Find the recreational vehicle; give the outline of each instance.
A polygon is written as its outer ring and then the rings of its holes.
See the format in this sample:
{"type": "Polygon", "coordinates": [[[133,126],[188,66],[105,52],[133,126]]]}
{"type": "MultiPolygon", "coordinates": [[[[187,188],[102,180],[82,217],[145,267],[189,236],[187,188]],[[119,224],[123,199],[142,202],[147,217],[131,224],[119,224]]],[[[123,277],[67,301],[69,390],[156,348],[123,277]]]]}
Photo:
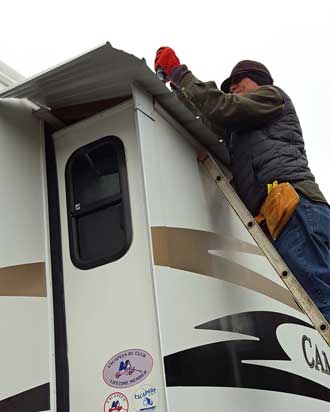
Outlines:
{"type": "Polygon", "coordinates": [[[1,325],[0,411],[103,412],[121,411],[192,412],[208,411],[241,412],[287,411],[298,412],[328,412],[330,407],[330,348],[277,273],[268,256],[249,230],[253,223],[245,225],[229,200],[196,155],[203,149],[212,155],[214,167],[223,171],[215,180],[230,176],[229,158],[221,137],[216,135],[197,117],[190,113],[148,67],[145,60],[106,44],[26,80],[2,64],[0,99],[0,285],[1,325]]]}

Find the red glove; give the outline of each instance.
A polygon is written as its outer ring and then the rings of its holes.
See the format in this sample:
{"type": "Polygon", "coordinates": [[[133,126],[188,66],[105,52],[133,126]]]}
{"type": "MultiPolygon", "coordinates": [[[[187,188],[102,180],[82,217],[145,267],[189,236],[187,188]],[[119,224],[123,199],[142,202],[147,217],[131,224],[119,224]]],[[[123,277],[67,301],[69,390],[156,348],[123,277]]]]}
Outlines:
{"type": "Polygon", "coordinates": [[[160,68],[164,71],[167,77],[169,76],[174,68],[180,65],[180,61],[176,55],[174,51],[174,50],[169,47],[160,47],[157,51],[154,65],[155,71],[160,68]]]}

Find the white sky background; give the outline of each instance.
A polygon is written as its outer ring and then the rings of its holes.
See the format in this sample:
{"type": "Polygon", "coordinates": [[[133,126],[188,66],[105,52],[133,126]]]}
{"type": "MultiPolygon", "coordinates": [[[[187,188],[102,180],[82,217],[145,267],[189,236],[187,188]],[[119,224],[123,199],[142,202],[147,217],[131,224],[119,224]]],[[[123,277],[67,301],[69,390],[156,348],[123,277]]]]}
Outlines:
{"type": "Polygon", "coordinates": [[[241,59],[251,59],[263,62],[271,72],[276,84],[284,89],[291,97],[296,107],[302,126],[310,165],[322,190],[330,202],[330,174],[328,170],[330,163],[330,0],[307,1],[303,0],[256,0],[200,1],[132,1],[96,0],[92,1],[60,0],[50,2],[46,0],[24,1],[12,0],[1,4],[0,45],[0,59],[27,77],[31,76],[108,41],[115,47],[131,53],[139,57],[145,57],[149,66],[153,67],[154,53],[160,45],[168,45],[174,48],[182,63],[186,64],[202,81],[215,80],[219,86],[224,78],[228,77],[233,66],[241,59]]]}

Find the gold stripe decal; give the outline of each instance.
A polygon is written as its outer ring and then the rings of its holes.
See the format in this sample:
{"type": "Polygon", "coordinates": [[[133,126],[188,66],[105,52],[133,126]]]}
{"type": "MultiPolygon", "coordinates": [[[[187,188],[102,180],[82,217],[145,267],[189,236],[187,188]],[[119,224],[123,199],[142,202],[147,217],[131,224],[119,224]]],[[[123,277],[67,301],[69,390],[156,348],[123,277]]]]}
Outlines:
{"type": "Polygon", "coordinates": [[[26,264],[1,268],[0,269],[0,296],[19,296],[42,297],[47,297],[46,287],[45,264],[41,262],[39,263],[26,264]]]}
{"type": "Polygon", "coordinates": [[[300,311],[289,291],[266,277],[246,267],[234,262],[227,258],[209,253],[212,250],[247,253],[255,255],[264,256],[260,249],[255,245],[240,240],[219,235],[215,233],[190,229],[177,228],[171,227],[151,227],[154,261],[155,265],[164,266],[187,271],[217,278],[255,291],[278,301],[300,311]]]}

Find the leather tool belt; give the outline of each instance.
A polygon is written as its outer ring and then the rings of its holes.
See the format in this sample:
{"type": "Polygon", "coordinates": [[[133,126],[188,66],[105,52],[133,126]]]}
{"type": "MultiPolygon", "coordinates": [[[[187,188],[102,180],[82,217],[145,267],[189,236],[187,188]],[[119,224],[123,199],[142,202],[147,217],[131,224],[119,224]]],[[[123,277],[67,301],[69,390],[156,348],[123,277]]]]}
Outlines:
{"type": "Polygon", "coordinates": [[[299,202],[299,196],[290,183],[286,182],[278,184],[275,182],[272,184],[268,185],[268,194],[261,207],[259,214],[255,218],[258,224],[265,221],[269,232],[273,240],[276,240],[284,227],[294,212],[299,202]]]}

